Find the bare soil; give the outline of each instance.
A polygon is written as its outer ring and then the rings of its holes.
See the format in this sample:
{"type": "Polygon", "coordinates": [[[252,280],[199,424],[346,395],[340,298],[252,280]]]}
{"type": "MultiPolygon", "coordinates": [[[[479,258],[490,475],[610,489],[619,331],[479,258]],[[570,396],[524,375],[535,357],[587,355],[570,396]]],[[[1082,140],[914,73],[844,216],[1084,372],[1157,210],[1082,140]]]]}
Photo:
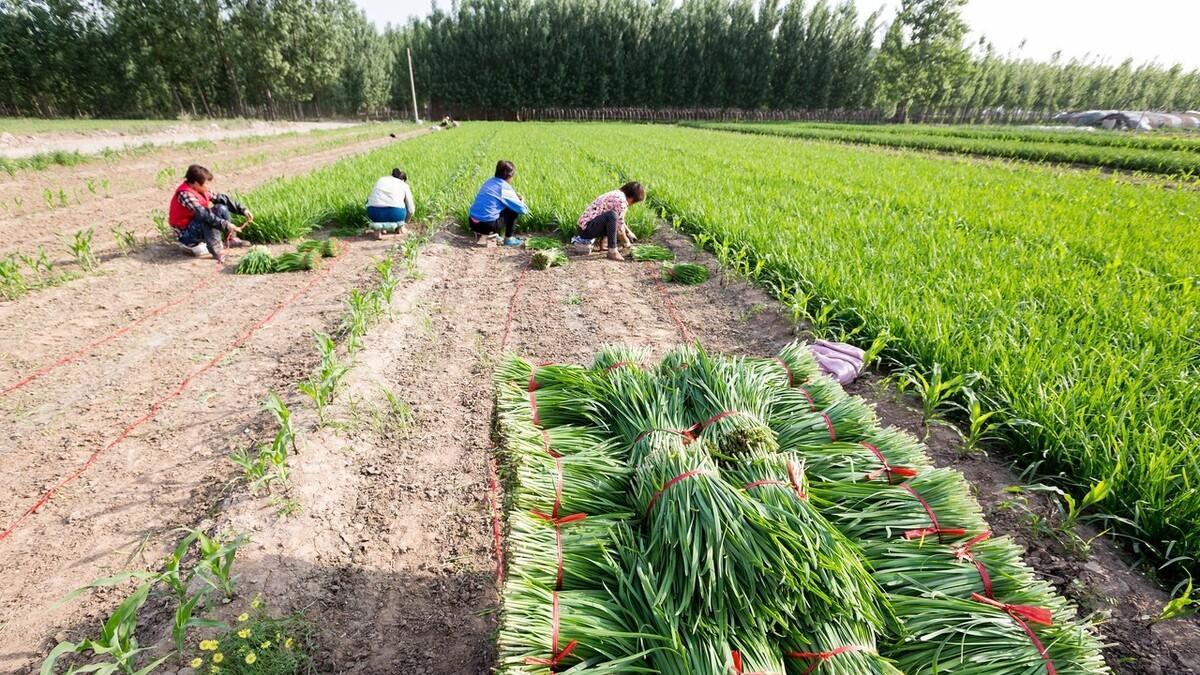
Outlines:
{"type": "MultiPolygon", "coordinates": [[[[696,287],[658,286],[654,264],[612,263],[597,256],[574,258],[566,267],[525,273],[526,252],[476,246],[455,230],[442,230],[423,248],[412,275],[397,289],[393,317],[371,330],[332,411],[333,424],[322,429],[291,386],[310,372],[316,358],[309,331],[336,326],[347,290],[370,283],[370,263],[388,253],[394,240],[358,241],[308,293],[192,385],[124,443],[114,448],[0,545],[0,672],[31,672],[57,639],[74,638],[95,626],[122,597],[121,589],[88,595],[58,607],[55,600],[90,579],[135,566],[155,566],[183,526],[249,533],[252,541],[238,553],[239,596],[226,612],[237,612],[257,592],[277,611],[301,610],[319,626],[319,672],[460,674],[489,672],[498,600],[488,487],[488,459],[493,448],[491,369],[498,357],[517,279],[522,284],[513,306],[509,349],[538,361],[587,361],[600,345],[617,342],[644,346],[657,355],[683,339],[664,296],[690,335],[714,350],[769,356],[795,337],[775,301],[741,281],[718,276],[696,287]],[[256,406],[269,389],[285,394],[302,432],[286,502],[248,495],[226,455],[267,434],[267,418],[256,406]],[[385,389],[405,403],[399,412],[389,405],[385,389]]],[[[85,358],[0,400],[8,427],[0,438],[0,521],[6,525],[45,489],[248,329],[313,277],[289,274],[247,278],[221,274],[197,301],[154,318],[85,358]]],[[[1031,562],[1086,610],[1113,609],[1104,634],[1115,643],[1108,656],[1118,673],[1200,673],[1200,626],[1192,619],[1147,626],[1167,596],[1128,568],[1106,540],[1096,541],[1086,562],[1032,532],[1004,506],[1004,487],[1018,482],[1005,462],[982,455],[961,457],[956,435],[935,427],[929,441],[937,463],[958,467],[975,484],[995,531],[1016,535],[1031,551],[1031,562]]],[[[110,271],[2,307],[0,381],[4,385],[89,337],[106,333],[212,271],[208,261],[179,259],[166,249],[152,249],[142,256],[112,261],[110,271]]],[[[924,434],[911,403],[881,391],[873,374],[853,389],[877,404],[884,421],[924,434]]],[[[162,641],[168,616],[154,603],[145,611],[146,643],[162,641]]],[[[716,266],[673,232],[658,237],[683,257],[716,266]]]]}
{"type": "Polygon", "coordinates": [[[107,150],[117,150],[149,144],[155,145],[176,144],[204,140],[216,141],[248,136],[264,136],[347,127],[351,123],[333,122],[272,122],[256,120],[247,124],[238,124],[231,127],[215,123],[181,123],[153,130],[144,130],[134,133],[117,130],[66,131],[19,134],[6,133],[0,134],[0,157],[21,158],[43,153],[64,152],[77,152],[83,154],[95,154],[107,150]]]}

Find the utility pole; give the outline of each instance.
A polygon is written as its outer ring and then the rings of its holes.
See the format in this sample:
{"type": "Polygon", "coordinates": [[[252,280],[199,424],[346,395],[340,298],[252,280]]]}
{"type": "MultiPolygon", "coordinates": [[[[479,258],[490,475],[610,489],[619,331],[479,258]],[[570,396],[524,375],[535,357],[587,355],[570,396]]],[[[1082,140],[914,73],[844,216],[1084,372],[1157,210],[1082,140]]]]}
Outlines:
{"type": "Polygon", "coordinates": [[[406,48],[410,81],[410,90],[412,95],[413,117],[414,123],[419,123],[417,104],[417,100],[415,90],[415,82],[414,78],[411,52],[411,48],[406,48]]]}

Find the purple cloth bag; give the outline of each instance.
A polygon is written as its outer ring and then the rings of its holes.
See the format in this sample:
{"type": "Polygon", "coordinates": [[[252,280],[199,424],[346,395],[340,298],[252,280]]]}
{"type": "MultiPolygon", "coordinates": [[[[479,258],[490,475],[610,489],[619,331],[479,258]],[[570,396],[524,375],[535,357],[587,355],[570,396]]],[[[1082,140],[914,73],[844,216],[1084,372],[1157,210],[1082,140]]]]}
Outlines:
{"type": "Polygon", "coordinates": [[[843,385],[853,382],[862,370],[864,363],[864,351],[848,344],[818,340],[810,345],[810,349],[817,361],[820,371],[843,385]]]}

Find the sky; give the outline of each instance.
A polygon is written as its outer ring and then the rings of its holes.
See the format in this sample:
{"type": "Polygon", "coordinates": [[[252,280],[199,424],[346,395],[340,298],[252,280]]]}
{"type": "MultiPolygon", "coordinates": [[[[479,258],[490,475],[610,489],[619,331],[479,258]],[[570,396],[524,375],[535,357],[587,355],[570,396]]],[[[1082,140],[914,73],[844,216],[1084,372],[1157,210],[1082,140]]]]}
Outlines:
{"type": "MultiPolygon", "coordinates": [[[[1058,49],[1065,58],[1092,55],[1117,63],[1130,56],[1137,62],[1155,60],[1163,64],[1181,63],[1190,68],[1200,68],[1200,46],[1194,38],[1200,22],[1200,0],[1159,0],[1142,5],[1147,9],[1135,9],[1137,4],[1128,0],[969,0],[963,15],[977,38],[982,33],[1003,53],[1018,53],[1036,59],[1047,59],[1058,49]]],[[[381,28],[388,23],[403,23],[411,16],[428,15],[432,0],[355,0],[381,28]]],[[[884,20],[890,20],[900,0],[853,0],[865,14],[884,6],[884,20]]],[[[439,7],[449,9],[450,0],[439,0],[439,7]]]]}

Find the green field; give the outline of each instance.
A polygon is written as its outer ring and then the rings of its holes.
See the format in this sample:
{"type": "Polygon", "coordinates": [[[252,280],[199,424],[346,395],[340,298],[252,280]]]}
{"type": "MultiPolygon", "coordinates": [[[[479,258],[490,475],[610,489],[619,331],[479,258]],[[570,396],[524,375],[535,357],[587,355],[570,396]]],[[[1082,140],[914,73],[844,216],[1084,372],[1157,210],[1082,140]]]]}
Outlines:
{"type": "Polygon", "coordinates": [[[913,125],[870,125],[787,123],[740,123],[699,122],[687,124],[695,127],[748,133],[942,152],[1143,172],[1190,178],[1200,175],[1200,137],[1193,135],[1150,135],[1114,132],[1046,131],[979,127],[948,127],[913,125]]]}
{"type": "Polygon", "coordinates": [[[986,410],[999,411],[1003,451],[1079,496],[1099,480],[1109,481],[1113,493],[1097,507],[1111,527],[1148,558],[1193,568],[1200,549],[1200,379],[1200,290],[1195,271],[1200,260],[1200,192],[1139,185],[1085,173],[1030,166],[969,163],[936,156],[898,155],[866,148],[696,129],[615,125],[470,124],[458,132],[424,139],[250,195],[271,204],[273,194],[303,194],[310,203],[257,209],[263,227],[282,219],[305,224],[362,219],[361,200],[374,177],[396,162],[409,168],[421,207],[436,215],[461,215],[476,183],[489,175],[494,157],[517,161],[516,187],[530,199],[534,229],[567,228],[590,198],[630,177],[648,185],[652,209],[635,207],[635,222],[645,231],[654,210],[696,235],[730,268],[760,281],[818,334],[866,345],[885,340],[884,358],[892,367],[978,376],[970,390],[986,410]]]}
{"type": "Polygon", "coordinates": [[[252,120],[244,119],[205,120],[188,121],[173,119],[104,119],[84,118],[80,119],[62,118],[55,119],[0,117],[0,133],[25,134],[68,133],[93,133],[103,131],[125,134],[136,134],[153,133],[168,128],[184,126],[194,126],[198,128],[208,128],[215,123],[223,129],[234,129],[243,128],[251,124],[252,120]]]}

